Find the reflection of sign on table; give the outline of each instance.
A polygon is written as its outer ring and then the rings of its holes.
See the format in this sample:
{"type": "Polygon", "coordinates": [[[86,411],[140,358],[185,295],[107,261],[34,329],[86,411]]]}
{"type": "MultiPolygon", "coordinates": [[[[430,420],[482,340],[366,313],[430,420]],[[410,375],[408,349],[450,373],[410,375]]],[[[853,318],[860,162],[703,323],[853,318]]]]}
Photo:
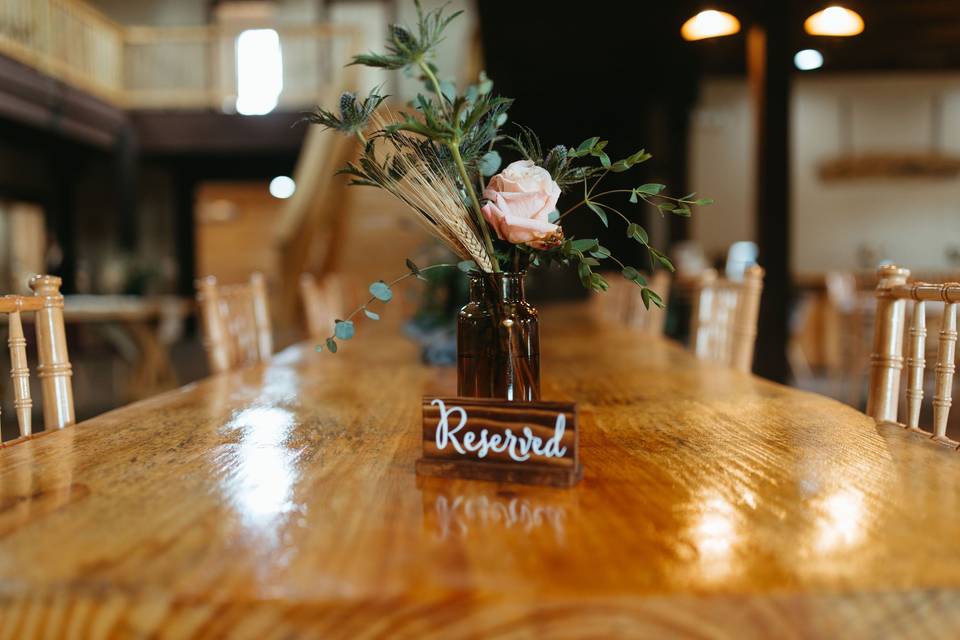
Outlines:
{"type": "Polygon", "coordinates": [[[439,493],[434,499],[432,515],[435,519],[439,537],[444,541],[452,535],[464,538],[468,536],[472,529],[481,534],[495,529],[512,530],[525,534],[530,534],[542,529],[552,530],[554,539],[558,542],[564,541],[564,525],[566,512],[563,506],[539,503],[528,498],[514,495],[507,497],[481,495],[477,496],[458,496],[451,498],[439,493]]]}
{"type": "Polygon", "coordinates": [[[582,475],[578,451],[578,428],[575,404],[545,402],[521,403],[492,399],[464,398],[427,398],[423,399],[423,456],[417,463],[417,473],[424,475],[568,487],[574,485],[582,475]]]}

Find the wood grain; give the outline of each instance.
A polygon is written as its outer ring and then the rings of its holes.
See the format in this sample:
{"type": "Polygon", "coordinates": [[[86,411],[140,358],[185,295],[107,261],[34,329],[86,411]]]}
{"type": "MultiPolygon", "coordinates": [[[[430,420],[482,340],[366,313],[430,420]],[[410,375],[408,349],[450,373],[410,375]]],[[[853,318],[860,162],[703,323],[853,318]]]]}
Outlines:
{"type": "Polygon", "coordinates": [[[661,339],[591,322],[580,310],[542,309],[544,398],[578,402],[584,480],[571,490],[415,477],[414,462],[421,455],[420,405],[423,394],[450,394],[455,385],[453,372],[420,366],[416,346],[396,336],[359,335],[333,357],[303,345],[281,352],[266,364],[226,373],[48,435],[0,449],[0,637],[184,638],[579,638],[583,637],[806,638],[956,637],[960,631],[960,497],[960,456],[831,400],[779,386],[705,362],[661,339]]]}

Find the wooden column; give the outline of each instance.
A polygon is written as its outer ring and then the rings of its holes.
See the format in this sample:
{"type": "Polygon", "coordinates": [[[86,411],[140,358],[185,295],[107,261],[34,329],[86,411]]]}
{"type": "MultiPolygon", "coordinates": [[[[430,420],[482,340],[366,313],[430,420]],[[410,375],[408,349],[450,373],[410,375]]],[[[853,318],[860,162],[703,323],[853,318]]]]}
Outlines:
{"type": "Polygon", "coordinates": [[[910,271],[892,265],[884,265],[878,271],[878,292],[873,347],[870,364],[871,368],[867,414],[879,421],[897,422],[901,370],[904,362],[903,353],[903,344],[906,301],[883,293],[885,289],[906,284],[910,271]]]}
{"type": "Polygon", "coordinates": [[[790,13],[777,3],[757,3],[757,21],[747,32],[748,68],[755,122],[756,212],[756,239],[759,246],[759,261],[766,272],[766,285],[760,311],[755,372],[772,380],[786,382],[790,374],[786,351],[789,339],[789,310],[791,295],[790,256],[789,165],[789,106],[791,69],[789,27],[790,13]]]}
{"type": "Polygon", "coordinates": [[[72,386],[72,369],[69,359],[64,328],[63,309],[63,298],[60,292],[61,279],[55,276],[39,275],[32,277],[29,284],[35,295],[44,298],[43,306],[36,314],[37,349],[39,362],[37,370],[41,385],[45,430],[60,429],[75,422],[72,386]]]}

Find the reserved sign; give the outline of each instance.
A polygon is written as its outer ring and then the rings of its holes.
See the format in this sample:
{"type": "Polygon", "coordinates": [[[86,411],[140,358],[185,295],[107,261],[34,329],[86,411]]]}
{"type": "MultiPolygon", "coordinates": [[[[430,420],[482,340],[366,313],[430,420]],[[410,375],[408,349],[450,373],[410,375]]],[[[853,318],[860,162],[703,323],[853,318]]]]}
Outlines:
{"type": "Polygon", "coordinates": [[[422,475],[451,477],[569,487],[576,483],[582,475],[579,459],[576,405],[571,403],[540,402],[526,403],[476,398],[427,398],[423,398],[423,458],[417,462],[417,472],[422,475]]]}

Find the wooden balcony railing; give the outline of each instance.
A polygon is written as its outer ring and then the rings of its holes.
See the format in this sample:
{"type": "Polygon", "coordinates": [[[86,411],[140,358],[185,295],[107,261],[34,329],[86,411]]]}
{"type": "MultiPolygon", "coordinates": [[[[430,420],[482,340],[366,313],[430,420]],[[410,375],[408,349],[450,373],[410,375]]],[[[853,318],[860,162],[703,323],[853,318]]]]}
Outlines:
{"type": "MultiPolygon", "coordinates": [[[[185,27],[127,27],[117,24],[80,0],[0,0],[0,52],[55,78],[125,108],[212,108],[230,111],[236,96],[236,40],[242,29],[208,25],[185,27]]],[[[337,90],[344,81],[341,71],[350,51],[357,49],[357,31],[348,26],[324,24],[294,25],[255,24],[246,28],[272,28],[278,32],[283,60],[283,90],[278,101],[281,107],[301,108],[314,104],[331,89],[337,90]]]]}

